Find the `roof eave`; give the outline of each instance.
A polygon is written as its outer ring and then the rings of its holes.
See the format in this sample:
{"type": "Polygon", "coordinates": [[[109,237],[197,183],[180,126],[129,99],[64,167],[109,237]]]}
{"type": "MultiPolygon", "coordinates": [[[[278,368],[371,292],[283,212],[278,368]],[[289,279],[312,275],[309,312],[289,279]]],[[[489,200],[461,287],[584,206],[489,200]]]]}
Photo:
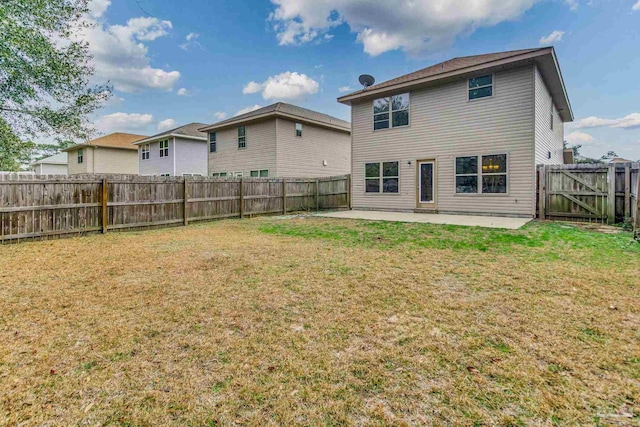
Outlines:
{"type": "Polygon", "coordinates": [[[339,131],[350,133],[351,131],[350,127],[345,127],[340,125],[328,123],[303,117],[278,111],[270,111],[270,112],[246,118],[229,121],[224,123],[215,124],[197,129],[201,132],[207,132],[235,126],[245,123],[253,122],[273,118],[281,117],[299,121],[299,122],[306,123],[339,131]]]}
{"type": "Polygon", "coordinates": [[[175,134],[171,133],[173,134],[168,134],[152,137],[137,141],[133,142],[132,145],[138,145],[158,141],[166,138],[173,137],[187,139],[202,141],[206,142],[208,138],[204,137],[198,137],[187,135],[175,134]]]}

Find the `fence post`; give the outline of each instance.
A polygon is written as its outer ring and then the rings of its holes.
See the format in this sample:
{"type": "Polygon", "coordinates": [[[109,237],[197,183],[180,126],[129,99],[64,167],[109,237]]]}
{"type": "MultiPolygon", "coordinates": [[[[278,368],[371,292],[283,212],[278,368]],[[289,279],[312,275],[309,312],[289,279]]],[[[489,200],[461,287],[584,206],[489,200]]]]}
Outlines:
{"type": "Polygon", "coordinates": [[[102,181],[102,212],[101,210],[102,216],[102,233],[106,235],[108,228],[108,182],[105,177],[102,181]]]}
{"type": "Polygon", "coordinates": [[[631,205],[630,200],[631,196],[630,192],[631,186],[631,175],[630,164],[627,163],[625,166],[624,175],[624,194],[625,192],[624,201],[624,218],[628,218],[632,216],[631,211],[631,205]]]}
{"type": "Polygon", "coordinates": [[[545,220],[545,202],[546,196],[545,198],[546,188],[546,165],[539,165],[538,168],[538,218],[541,220],[545,220]]]}
{"type": "Polygon", "coordinates": [[[244,191],[243,178],[241,175],[239,184],[240,186],[239,192],[240,194],[240,218],[243,219],[244,217],[244,207],[245,209],[244,202],[244,191]]]}
{"type": "Polygon", "coordinates": [[[319,179],[316,179],[315,184],[315,190],[316,207],[316,211],[319,211],[319,195],[320,197],[319,190],[319,179]]]}
{"type": "Polygon", "coordinates": [[[188,179],[184,177],[183,203],[183,222],[184,226],[188,226],[189,205],[188,207],[189,190],[188,179]]]}
{"type": "Polygon", "coordinates": [[[287,211],[287,205],[286,207],[287,202],[286,185],[286,178],[283,177],[282,185],[283,203],[283,214],[286,215],[287,211]]]}
{"type": "Polygon", "coordinates": [[[608,169],[607,174],[608,182],[607,213],[607,224],[614,224],[616,220],[616,184],[616,163],[610,163],[608,169]]]}
{"type": "Polygon", "coordinates": [[[349,173],[346,178],[346,182],[347,200],[347,205],[348,209],[351,209],[351,176],[349,173]]]}

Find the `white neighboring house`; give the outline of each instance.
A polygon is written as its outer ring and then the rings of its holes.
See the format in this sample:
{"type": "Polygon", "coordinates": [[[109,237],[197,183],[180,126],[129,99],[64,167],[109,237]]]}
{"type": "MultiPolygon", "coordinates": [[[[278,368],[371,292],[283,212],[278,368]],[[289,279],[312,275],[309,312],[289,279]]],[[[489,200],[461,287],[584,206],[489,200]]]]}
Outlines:
{"type": "Polygon", "coordinates": [[[52,156],[41,159],[30,164],[30,169],[38,175],[68,175],[68,152],[62,152],[52,156]]]}
{"type": "Polygon", "coordinates": [[[160,133],[156,135],[134,142],[138,149],[138,155],[139,175],[146,176],[207,176],[207,162],[208,158],[206,134],[197,130],[206,124],[198,123],[191,123],[186,125],[160,133]]]}

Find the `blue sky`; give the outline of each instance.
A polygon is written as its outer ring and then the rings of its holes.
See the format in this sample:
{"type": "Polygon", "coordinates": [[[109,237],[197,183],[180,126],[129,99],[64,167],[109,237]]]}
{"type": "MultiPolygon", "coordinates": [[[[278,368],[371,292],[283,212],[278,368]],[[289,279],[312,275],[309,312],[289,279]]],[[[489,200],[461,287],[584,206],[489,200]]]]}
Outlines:
{"type": "Polygon", "coordinates": [[[111,81],[115,88],[114,96],[94,117],[99,132],[125,131],[146,134],[193,121],[208,123],[278,101],[289,102],[349,120],[349,108],[335,101],[345,91],[358,88],[357,77],[363,73],[373,74],[379,82],[455,57],[554,44],[577,121],[564,127],[569,142],[583,144],[583,154],[598,157],[610,149],[627,158],[640,160],[640,0],[583,1],[485,0],[420,1],[416,0],[257,0],[247,1],[91,0],[91,18],[97,25],[82,35],[90,44],[96,68],[95,82],[111,81]]]}

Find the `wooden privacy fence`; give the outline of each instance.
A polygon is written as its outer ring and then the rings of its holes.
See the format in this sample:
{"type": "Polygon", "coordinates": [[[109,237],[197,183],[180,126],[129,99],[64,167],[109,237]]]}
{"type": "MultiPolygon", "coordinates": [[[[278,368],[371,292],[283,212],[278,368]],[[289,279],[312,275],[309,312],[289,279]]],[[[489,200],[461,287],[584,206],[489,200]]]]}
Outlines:
{"type": "Polygon", "coordinates": [[[612,224],[622,222],[629,219],[633,222],[637,218],[638,182],[640,163],[618,163],[600,164],[539,165],[537,170],[538,178],[537,194],[538,216],[541,219],[586,221],[612,224]]]}
{"type": "Polygon", "coordinates": [[[320,178],[179,178],[124,176],[30,176],[0,175],[0,242],[34,238],[48,238],[89,233],[163,226],[186,225],[190,222],[235,217],[243,218],[254,215],[345,208],[350,208],[350,175],[320,178]]]}

